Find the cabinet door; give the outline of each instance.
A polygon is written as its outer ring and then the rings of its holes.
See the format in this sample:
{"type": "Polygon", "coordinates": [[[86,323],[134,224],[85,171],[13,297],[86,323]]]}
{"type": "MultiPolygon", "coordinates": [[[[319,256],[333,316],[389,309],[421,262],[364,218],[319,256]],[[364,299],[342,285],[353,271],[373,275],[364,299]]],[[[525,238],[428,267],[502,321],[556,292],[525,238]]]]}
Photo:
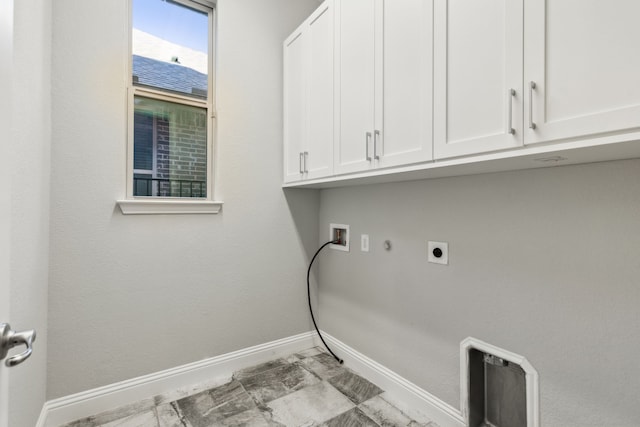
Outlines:
{"type": "Polygon", "coordinates": [[[284,42],[284,64],[283,68],[284,80],[284,103],[283,107],[284,119],[284,145],[284,182],[291,182],[303,179],[303,149],[306,130],[306,96],[305,92],[306,86],[305,78],[306,56],[305,48],[306,36],[301,27],[284,42]]]}
{"type": "Polygon", "coordinates": [[[523,145],[522,124],[523,0],[435,0],[434,57],[434,158],[443,158],[511,148],[523,145]]]}
{"type": "Polygon", "coordinates": [[[374,42],[375,26],[375,4],[381,0],[337,0],[335,4],[336,46],[336,100],[335,123],[336,127],[334,155],[335,173],[342,173],[360,171],[370,168],[372,164],[372,150],[374,123],[374,96],[375,86],[374,82],[375,52],[374,42]]]}
{"type": "Polygon", "coordinates": [[[640,26],[637,21],[640,16],[640,0],[571,0],[555,1],[533,0],[527,2],[525,45],[525,83],[528,93],[531,82],[536,84],[531,90],[531,99],[525,103],[525,144],[620,131],[640,127],[640,26]]]}
{"type": "Polygon", "coordinates": [[[377,159],[377,166],[381,167],[394,166],[432,160],[432,120],[433,12],[433,0],[384,0],[382,15],[383,23],[377,31],[381,45],[381,79],[376,79],[376,83],[382,86],[377,88],[376,117],[376,124],[374,136],[374,155],[377,159]]]}
{"type": "Polygon", "coordinates": [[[306,139],[307,143],[307,178],[318,178],[331,175],[333,171],[333,110],[334,82],[333,55],[334,50],[333,41],[333,14],[332,1],[327,1],[308,19],[308,26],[305,30],[308,46],[308,66],[307,70],[308,82],[308,131],[306,139]]]}

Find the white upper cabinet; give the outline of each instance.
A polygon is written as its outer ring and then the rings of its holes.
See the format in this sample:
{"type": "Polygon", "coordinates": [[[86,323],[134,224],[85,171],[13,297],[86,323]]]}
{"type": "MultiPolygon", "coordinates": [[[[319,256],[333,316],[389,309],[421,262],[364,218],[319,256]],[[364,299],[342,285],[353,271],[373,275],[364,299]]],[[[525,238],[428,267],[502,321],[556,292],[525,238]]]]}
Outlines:
{"type": "Polygon", "coordinates": [[[336,0],[336,127],[334,157],[336,173],[348,173],[379,167],[386,167],[427,161],[432,159],[432,50],[433,6],[431,0],[336,0]]]}
{"type": "Polygon", "coordinates": [[[284,48],[284,129],[284,182],[290,182],[300,180],[304,177],[303,160],[303,144],[306,132],[305,127],[305,98],[306,77],[305,70],[305,46],[306,39],[303,35],[302,28],[300,28],[285,41],[284,48]]]}
{"type": "Polygon", "coordinates": [[[527,0],[525,14],[525,66],[524,79],[527,96],[525,104],[525,144],[535,143],[624,131],[640,127],[640,26],[637,21],[640,16],[640,0],[565,0],[559,1],[527,0]]]}
{"type": "Polygon", "coordinates": [[[523,94],[523,0],[435,0],[434,61],[434,158],[439,159],[518,147],[523,144],[522,114],[523,94]]]}
{"type": "Polygon", "coordinates": [[[396,166],[432,160],[432,139],[433,59],[433,0],[384,0],[382,14],[382,31],[377,33],[380,47],[378,57],[380,62],[376,68],[383,71],[376,76],[377,98],[382,101],[377,103],[374,133],[374,160],[378,167],[396,166]]]}
{"type": "Polygon", "coordinates": [[[571,164],[639,157],[640,151],[640,110],[640,0],[327,0],[284,43],[284,176],[290,186],[322,186],[331,181],[346,183],[356,180],[375,182],[401,178],[432,177],[544,166],[560,161],[571,164]]]}
{"type": "Polygon", "coordinates": [[[333,174],[333,106],[334,102],[333,65],[333,17],[332,0],[327,0],[284,42],[284,181],[288,182],[324,177],[333,174]]]}
{"type": "Polygon", "coordinates": [[[327,1],[311,18],[308,22],[308,77],[308,106],[307,159],[306,172],[309,179],[326,176],[333,174],[334,92],[334,32],[333,21],[334,23],[332,1],[327,1]]]}
{"type": "Polygon", "coordinates": [[[336,65],[335,74],[336,88],[334,156],[336,173],[344,173],[365,170],[372,166],[372,147],[375,113],[375,50],[376,4],[382,0],[335,0],[336,49],[336,65]]]}

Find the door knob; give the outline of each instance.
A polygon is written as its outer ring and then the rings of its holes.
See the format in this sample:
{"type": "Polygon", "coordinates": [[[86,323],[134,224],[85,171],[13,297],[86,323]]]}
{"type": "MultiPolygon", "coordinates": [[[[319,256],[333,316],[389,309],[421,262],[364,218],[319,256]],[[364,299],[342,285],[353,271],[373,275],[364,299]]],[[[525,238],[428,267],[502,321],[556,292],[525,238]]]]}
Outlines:
{"type": "Polygon", "coordinates": [[[19,332],[12,331],[9,324],[4,323],[0,323],[0,360],[3,360],[7,355],[10,349],[20,345],[25,345],[27,350],[15,356],[8,358],[5,363],[9,368],[20,364],[30,357],[33,351],[33,343],[36,338],[36,330],[30,330],[19,332]]]}

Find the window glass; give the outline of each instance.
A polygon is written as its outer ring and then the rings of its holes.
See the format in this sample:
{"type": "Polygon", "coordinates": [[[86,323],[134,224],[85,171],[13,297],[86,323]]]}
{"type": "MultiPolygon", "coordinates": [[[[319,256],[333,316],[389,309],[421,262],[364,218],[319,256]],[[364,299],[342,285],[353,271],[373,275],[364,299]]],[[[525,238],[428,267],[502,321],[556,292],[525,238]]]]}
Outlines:
{"type": "Polygon", "coordinates": [[[153,133],[154,129],[154,119],[152,113],[142,112],[135,112],[134,119],[135,123],[134,132],[134,171],[141,171],[139,170],[149,171],[153,171],[154,149],[154,137],[153,133]]]}
{"type": "Polygon", "coordinates": [[[208,44],[209,19],[206,13],[169,0],[133,0],[132,56],[132,80],[134,85],[152,87],[206,99],[208,87],[209,53],[208,44]]]}
{"type": "Polygon", "coordinates": [[[184,0],[132,0],[131,62],[132,66],[131,110],[130,147],[129,180],[128,195],[136,197],[171,197],[208,198],[210,161],[207,154],[212,152],[211,144],[212,108],[208,74],[210,69],[209,47],[212,10],[201,5],[184,0]]]}
{"type": "Polygon", "coordinates": [[[174,197],[207,197],[207,118],[206,109],[148,98],[135,95],[134,100],[135,111],[134,134],[134,195],[139,196],[174,197]]]}

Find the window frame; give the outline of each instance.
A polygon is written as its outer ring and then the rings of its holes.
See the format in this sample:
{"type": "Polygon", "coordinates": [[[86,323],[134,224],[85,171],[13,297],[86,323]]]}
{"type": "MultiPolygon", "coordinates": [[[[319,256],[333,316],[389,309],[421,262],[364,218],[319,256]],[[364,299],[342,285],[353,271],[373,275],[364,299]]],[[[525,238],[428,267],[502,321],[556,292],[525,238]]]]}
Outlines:
{"type": "Polygon", "coordinates": [[[123,214],[150,214],[157,213],[161,214],[182,213],[218,213],[222,205],[222,201],[215,201],[214,197],[215,183],[215,133],[216,121],[215,96],[216,92],[215,81],[215,58],[216,2],[207,0],[170,0],[174,3],[208,14],[208,53],[207,96],[206,100],[177,93],[170,91],[133,84],[133,45],[132,41],[133,25],[133,0],[128,0],[127,50],[126,85],[127,109],[127,127],[126,144],[127,148],[126,173],[126,199],[117,201],[123,214]],[[206,111],[207,121],[207,178],[206,188],[207,194],[206,198],[183,197],[134,196],[134,115],[135,109],[134,100],[136,96],[183,105],[201,108],[206,111]]]}

